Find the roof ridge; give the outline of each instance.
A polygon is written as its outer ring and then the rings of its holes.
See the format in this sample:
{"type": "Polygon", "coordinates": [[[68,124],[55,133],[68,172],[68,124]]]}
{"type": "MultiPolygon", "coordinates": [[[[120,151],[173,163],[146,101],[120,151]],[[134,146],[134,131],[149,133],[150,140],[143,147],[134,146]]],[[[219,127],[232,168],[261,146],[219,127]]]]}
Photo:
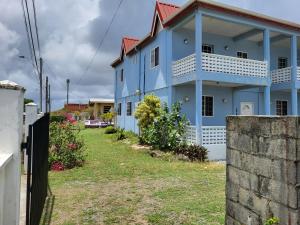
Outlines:
{"type": "Polygon", "coordinates": [[[173,7],[176,8],[180,8],[180,6],[170,3],[162,2],[158,0],[157,3],[160,4],[173,7]]]}
{"type": "Polygon", "coordinates": [[[132,37],[127,36],[123,36],[123,39],[134,40],[135,41],[139,41],[139,39],[132,37]]]}

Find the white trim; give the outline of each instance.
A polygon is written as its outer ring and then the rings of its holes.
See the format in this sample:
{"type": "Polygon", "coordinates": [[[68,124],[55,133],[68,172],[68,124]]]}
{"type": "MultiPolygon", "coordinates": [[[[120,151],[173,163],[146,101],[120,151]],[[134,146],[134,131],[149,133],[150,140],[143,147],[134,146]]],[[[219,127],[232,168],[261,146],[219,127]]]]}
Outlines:
{"type": "MultiPolygon", "coordinates": [[[[207,116],[203,115],[202,104],[201,106],[201,110],[202,112],[201,113],[202,117],[211,118],[213,118],[215,115],[214,110],[215,112],[215,103],[214,105],[215,101],[214,96],[212,95],[202,95],[202,97],[212,97],[213,99],[212,105],[213,103],[212,110],[212,116],[207,116]]],[[[202,99],[202,103],[203,105],[203,101],[202,99]]]]}

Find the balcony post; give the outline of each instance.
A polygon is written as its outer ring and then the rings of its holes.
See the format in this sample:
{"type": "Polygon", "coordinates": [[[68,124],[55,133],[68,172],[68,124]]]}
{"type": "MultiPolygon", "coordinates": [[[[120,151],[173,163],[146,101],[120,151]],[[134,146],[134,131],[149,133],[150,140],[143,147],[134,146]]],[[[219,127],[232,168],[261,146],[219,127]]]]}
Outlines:
{"type": "Polygon", "coordinates": [[[201,141],[202,133],[202,82],[201,78],[202,64],[202,14],[200,11],[196,11],[195,16],[195,49],[196,71],[195,92],[195,98],[196,104],[195,111],[196,135],[196,140],[197,144],[201,144],[202,140],[201,141]]]}
{"type": "Polygon", "coordinates": [[[292,35],[291,38],[291,95],[292,111],[292,115],[297,115],[298,113],[298,104],[297,89],[296,85],[297,77],[297,37],[296,35],[292,35]]]}
{"type": "Polygon", "coordinates": [[[265,29],[263,35],[264,41],[263,39],[264,47],[264,61],[267,62],[267,67],[268,85],[264,87],[264,99],[265,115],[270,115],[270,88],[272,81],[270,75],[270,33],[269,29],[265,29]]]}
{"type": "Polygon", "coordinates": [[[166,37],[166,58],[167,64],[166,62],[167,68],[166,66],[167,74],[166,72],[167,76],[168,96],[168,105],[169,109],[171,109],[173,101],[173,85],[172,81],[173,75],[172,69],[173,55],[173,41],[172,43],[173,37],[173,32],[170,28],[170,30],[167,30],[166,37]]]}

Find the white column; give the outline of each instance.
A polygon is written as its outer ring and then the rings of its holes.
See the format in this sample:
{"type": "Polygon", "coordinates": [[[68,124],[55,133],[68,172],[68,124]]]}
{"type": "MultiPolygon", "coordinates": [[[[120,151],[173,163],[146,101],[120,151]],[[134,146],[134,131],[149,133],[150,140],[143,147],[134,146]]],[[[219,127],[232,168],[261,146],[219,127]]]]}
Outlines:
{"type": "Polygon", "coordinates": [[[298,107],[297,84],[296,86],[297,78],[297,37],[296,35],[292,35],[291,40],[291,97],[292,111],[292,115],[297,115],[298,113],[298,107]]]}
{"type": "MultiPolygon", "coordinates": [[[[26,112],[25,119],[25,137],[24,135],[25,140],[24,140],[26,143],[26,139],[28,135],[29,124],[30,125],[32,125],[38,118],[38,113],[37,115],[38,108],[37,104],[33,103],[29,103],[25,105],[25,114],[26,112]]],[[[24,154],[24,169],[25,175],[27,172],[27,166],[28,158],[26,152],[24,154]]]]}
{"type": "Polygon", "coordinates": [[[15,225],[19,224],[20,196],[21,154],[21,148],[23,128],[23,116],[24,94],[24,88],[12,82],[6,81],[0,81],[0,144],[0,156],[12,154],[12,157],[5,167],[5,173],[4,192],[3,199],[0,200],[4,202],[3,213],[3,218],[2,218],[3,225],[15,225]]]}

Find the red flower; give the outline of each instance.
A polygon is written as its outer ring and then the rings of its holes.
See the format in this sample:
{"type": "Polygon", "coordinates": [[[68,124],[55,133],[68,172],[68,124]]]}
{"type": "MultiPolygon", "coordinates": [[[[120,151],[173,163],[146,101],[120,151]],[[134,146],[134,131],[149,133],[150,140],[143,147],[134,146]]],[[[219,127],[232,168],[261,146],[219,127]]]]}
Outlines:
{"type": "Polygon", "coordinates": [[[52,164],[51,169],[51,170],[56,171],[63,171],[64,169],[64,165],[60,162],[56,162],[52,164]]]}
{"type": "Polygon", "coordinates": [[[72,150],[76,149],[77,147],[78,146],[74,143],[70,143],[69,145],[68,143],[68,148],[72,150]]]}

